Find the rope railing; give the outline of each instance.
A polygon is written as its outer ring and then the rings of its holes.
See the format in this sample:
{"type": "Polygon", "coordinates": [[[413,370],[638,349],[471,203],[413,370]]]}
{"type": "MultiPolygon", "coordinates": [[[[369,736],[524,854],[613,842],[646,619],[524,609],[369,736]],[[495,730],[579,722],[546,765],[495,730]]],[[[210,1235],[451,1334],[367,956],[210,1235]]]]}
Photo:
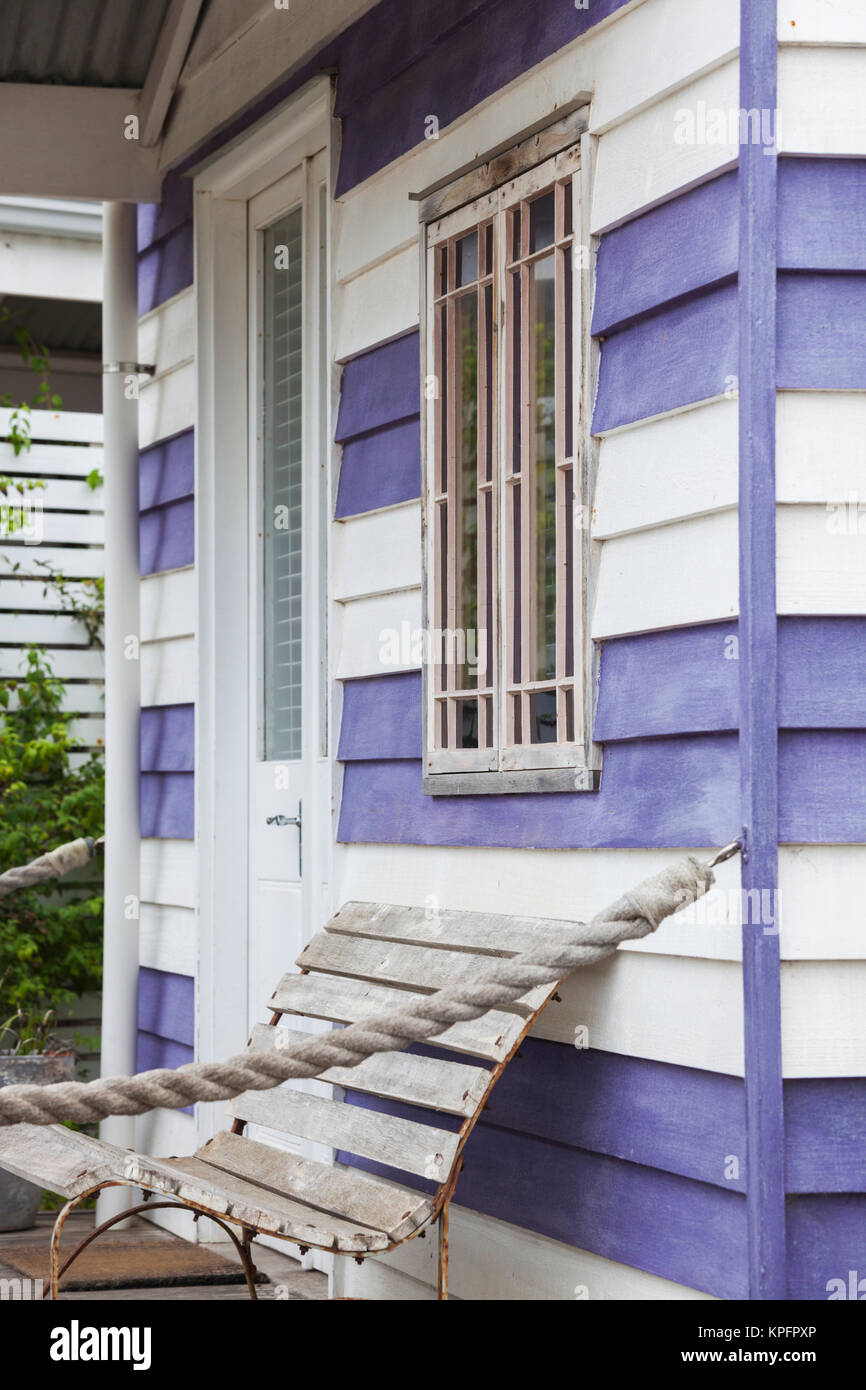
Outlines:
{"type": "Polygon", "coordinates": [[[230,1100],[245,1091],[268,1090],[290,1079],[313,1079],[335,1067],[352,1068],[375,1054],[406,1049],[410,1044],[438,1037],[451,1026],[480,1018],[490,1010],[510,1007],[536,986],[554,987],[575,969],[596,963],[611,955],[621,942],[638,939],[654,932],[663,920],[706,894],[714,882],[713,867],[740,850],[737,840],[705,863],[690,855],[644,881],[590,921],[560,927],[526,951],[500,960],[473,980],[410,999],[403,1008],[264,1053],[248,1051],[217,1062],[193,1062],[174,1069],[157,1069],[129,1077],[107,1077],[84,1083],[71,1082],[48,1085],[15,1085],[0,1089],[0,1127],[23,1123],[45,1125],[63,1121],[89,1123],[114,1115],[138,1115],[159,1107],[175,1108],[199,1101],[230,1100]]]}

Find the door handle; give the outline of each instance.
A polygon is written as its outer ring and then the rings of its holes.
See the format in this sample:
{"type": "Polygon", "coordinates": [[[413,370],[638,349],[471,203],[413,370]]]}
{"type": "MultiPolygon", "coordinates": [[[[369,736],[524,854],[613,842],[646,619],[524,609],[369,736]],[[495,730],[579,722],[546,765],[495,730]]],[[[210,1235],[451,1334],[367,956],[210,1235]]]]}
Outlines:
{"type": "Polygon", "coordinates": [[[299,878],[302,878],[302,802],[299,802],[299,814],[295,817],[291,817],[281,814],[276,814],[266,818],[266,825],[282,828],[295,826],[298,830],[298,868],[299,878]]]}

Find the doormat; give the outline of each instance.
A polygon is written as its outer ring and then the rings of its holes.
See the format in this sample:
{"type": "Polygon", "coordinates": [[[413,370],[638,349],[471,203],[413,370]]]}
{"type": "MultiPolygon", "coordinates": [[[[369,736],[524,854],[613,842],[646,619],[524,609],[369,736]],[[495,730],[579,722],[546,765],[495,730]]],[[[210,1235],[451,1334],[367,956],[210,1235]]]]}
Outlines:
{"type": "MultiPolygon", "coordinates": [[[[84,1250],[60,1282],[60,1290],[64,1292],[136,1288],[244,1284],[245,1278],[241,1266],[206,1248],[173,1236],[146,1240],[116,1236],[113,1241],[107,1233],[84,1250]]],[[[45,1237],[25,1242],[4,1244],[0,1248],[0,1262],[9,1265],[27,1277],[42,1279],[47,1289],[49,1278],[49,1246],[45,1237]]],[[[75,1240],[64,1241],[61,1246],[63,1258],[68,1256],[76,1244],[75,1240]]],[[[268,1283],[267,1276],[259,1271],[256,1283],[268,1283]]]]}

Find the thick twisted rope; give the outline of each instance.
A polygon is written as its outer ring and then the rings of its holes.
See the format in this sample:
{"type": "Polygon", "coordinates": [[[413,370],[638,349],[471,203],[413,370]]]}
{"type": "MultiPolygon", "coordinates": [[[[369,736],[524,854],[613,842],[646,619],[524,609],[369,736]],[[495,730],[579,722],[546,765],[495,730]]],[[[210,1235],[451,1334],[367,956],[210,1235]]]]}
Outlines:
{"type": "Polygon", "coordinates": [[[82,867],[92,859],[96,849],[96,842],[88,836],[70,842],[44,854],[27,865],[10,869],[0,875],[0,899],[19,889],[33,886],[44,881],[64,876],[74,869],[82,867]]]}
{"type": "Polygon", "coordinates": [[[611,955],[621,941],[638,939],[655,931],[662,920],[707,893],[715,878],[709,865],[689,856],[642,883],[586,925],[579,923],[549,931],[531,949],[498,962],[473,981],[450,986],[423,997],[411,997],[404,1008],[265,1053],[248,1051],[221,1062],[190,1063],[175,1070],[158,1069],[130,1077],[103,1078],[87,1083],[60,1083],[47,1086],[19,1085],[0,1089],[0,1127],[25,1122],[39,1126],[67,1120],[85,1124],[112,1115],[137,1115],[159,1107],[174,1108],[195,1102],[231,1099],[245,1091],[270,1089],[289,1079],[315,1078],[335,1067],[350,1068],[377,1053],[402,1050],[412,1043],[438,1037],[453,1025],[473,1021],[491,1010],[514,1005],[530,990],[540,985],[551,989],[578,967],[593,964],[611,955]]]}

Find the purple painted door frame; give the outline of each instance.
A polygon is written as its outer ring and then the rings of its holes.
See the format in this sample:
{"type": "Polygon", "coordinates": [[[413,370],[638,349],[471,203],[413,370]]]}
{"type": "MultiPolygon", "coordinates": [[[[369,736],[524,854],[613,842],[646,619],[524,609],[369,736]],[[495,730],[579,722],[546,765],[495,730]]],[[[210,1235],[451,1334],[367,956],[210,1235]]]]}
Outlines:
{"type": "MultiPolygon", "coordinates": [[[[742,802],[746,841],[742,870],[742,889],[776,890],[778,886],[778,756],[776,584],[775,577],[775,420],[776,404],[777,152],[749,139],[750,123],[744,121],[739,154],[740,242],[739,271],[739,473],[740,616],[739,625],[740,720],[739,740],[742,802]]],[[[783,1299],[787,1296],[779,938],[762,924],[743,924],[747,1199],[749,1246],[749,1290],[751,1299],[783,1299]]],[[[777,0],[740,0],[740,110],[777,111],[777,0]]]]}

